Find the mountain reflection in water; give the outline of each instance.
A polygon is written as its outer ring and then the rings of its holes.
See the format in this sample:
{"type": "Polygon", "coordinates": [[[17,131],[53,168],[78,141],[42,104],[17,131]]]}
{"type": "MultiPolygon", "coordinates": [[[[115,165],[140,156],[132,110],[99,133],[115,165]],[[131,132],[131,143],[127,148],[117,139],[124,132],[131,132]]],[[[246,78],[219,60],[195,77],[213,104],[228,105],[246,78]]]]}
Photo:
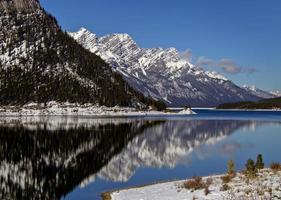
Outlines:
{"type": "Polygon", "coordinates": [[[105,180],[118,181],[128,181],[139,167],[168,167],[172,168],[197,147],[203,144],[216,142],[232,133],[236,130],[243,127],[254,127],[268,122],[222,120],[166,120],[113,119],[45,118],[0,118],[0,199],[50,199],[55,200],[64,197],[79,185],[85,185],[94,180],[96,176],[105,180]]]}

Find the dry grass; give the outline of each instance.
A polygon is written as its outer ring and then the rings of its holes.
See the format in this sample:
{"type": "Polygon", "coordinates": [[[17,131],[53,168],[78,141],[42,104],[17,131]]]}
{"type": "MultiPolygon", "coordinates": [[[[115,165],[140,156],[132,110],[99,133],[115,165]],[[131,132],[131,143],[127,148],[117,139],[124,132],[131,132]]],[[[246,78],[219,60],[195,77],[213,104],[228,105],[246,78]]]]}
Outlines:
{"type": "Polygon", "coordinates": [[[221,179],[223,182],[225,184],[230,182],[232,178],[230,175],[224,175],[226,176],[222,176],[221,179]]]}
{"type": "Polygon", "coordinates": [[[192,179],[185,181],[183,187],[184,185],[184,188],[191,190],[197,190],[204,189],[205,196],[206,194],[207,196],[210,192],[209,187],[213,182],[213,179],[212,178],[208,178],[205,182],[201,179],[203,178],[196,176],[198,177],[193,177],[192,179]]]}
{"type": "Polygon", "coordinates": [[[281,171],[281,163],[272,163],[270,166],[270,168],[274,171],[281,171]]]}
{"type": "Polygon", "coordinates": [[[111,196],[109,192],[105,192],[101,194],[102,199],[105,200],[111,200],[111,196]]]}
{"type": "Polygon", "coordinates": [[[188,189],[192,189],[197,190],[205,188],[205,184],[202,180],[202,177],[200,177],[196,176],[198,177],[193,177],[193,178],[184,182],[184,188],[188,189]]]}

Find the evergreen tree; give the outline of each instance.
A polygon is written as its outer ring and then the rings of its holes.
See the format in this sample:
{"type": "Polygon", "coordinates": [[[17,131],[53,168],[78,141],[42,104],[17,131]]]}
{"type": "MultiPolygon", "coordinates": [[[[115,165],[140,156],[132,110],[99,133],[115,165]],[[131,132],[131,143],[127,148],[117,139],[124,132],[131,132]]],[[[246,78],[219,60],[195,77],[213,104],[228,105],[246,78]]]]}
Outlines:
{"type": "Polygon", "coordinates": [[[255,177],[256,175],[256,170],[255,163],[252,159],[248,159],[246,165],[246,175],[250,177],[255,177]]]}
{"type": "Polygon", "coordinates": [[[256,163],[255,167],[257,168],[255,169],[263,169],[264,168],[264,164],[262,155],[260,153],[257,157],[256,163]]]}

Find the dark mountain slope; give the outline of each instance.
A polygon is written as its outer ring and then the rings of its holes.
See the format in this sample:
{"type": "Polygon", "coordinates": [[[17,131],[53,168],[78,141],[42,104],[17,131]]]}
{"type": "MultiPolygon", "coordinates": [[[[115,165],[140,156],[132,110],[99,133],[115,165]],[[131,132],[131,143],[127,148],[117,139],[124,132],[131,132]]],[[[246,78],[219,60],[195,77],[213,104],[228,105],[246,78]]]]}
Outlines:
{"type": "Polygon", "coordinates": [[[20,105],[31,102],[45,103],[49,101],[88,103],[99,103],[100,105],[113,106],[117,105],[124,106],[145,106],[149,102],[154,104],[156,102],[145,99],[140,93],[136,92],[123,80],[121,76],[112,71],[110,67],[99,57],[92,53],[86,50],[60,29],[55,18],[45,12],[40,6],[38,0],[0,0],[0,105],[20,105]]]}

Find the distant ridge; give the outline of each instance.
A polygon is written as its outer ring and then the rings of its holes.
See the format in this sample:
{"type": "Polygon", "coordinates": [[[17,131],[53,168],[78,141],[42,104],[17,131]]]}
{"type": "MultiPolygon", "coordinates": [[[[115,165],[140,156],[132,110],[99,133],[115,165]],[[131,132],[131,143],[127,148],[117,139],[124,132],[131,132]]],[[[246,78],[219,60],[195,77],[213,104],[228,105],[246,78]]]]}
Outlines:
{"type": "Polygon", "coordinates": [[[219,105],[217,108],[220,109],[270,109],[281,110],[281,97],[277,97],[279,98],[265,99],[255,102],[248,101],[244,102],[228,103],[219,105]]]}

